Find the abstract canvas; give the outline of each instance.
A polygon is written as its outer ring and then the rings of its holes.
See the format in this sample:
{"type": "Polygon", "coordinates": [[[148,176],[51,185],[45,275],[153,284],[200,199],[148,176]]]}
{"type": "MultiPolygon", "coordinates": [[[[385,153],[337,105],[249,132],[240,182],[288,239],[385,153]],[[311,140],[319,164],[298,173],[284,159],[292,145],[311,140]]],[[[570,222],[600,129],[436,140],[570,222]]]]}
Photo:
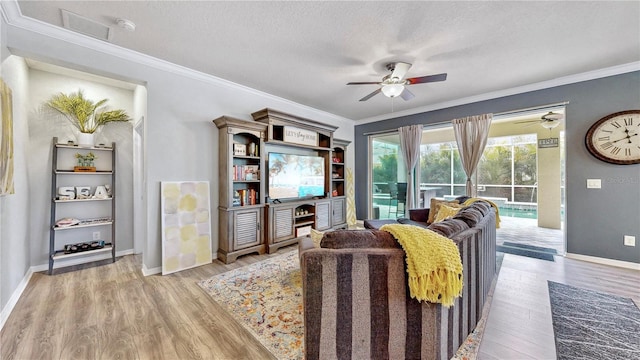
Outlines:
{"type": "Polygon", "coordinates": [[[163,246],[162,251],[162,274],[164,275],[210,263],[212,259],[211,230],[210,220],[209,181],[181,181],[179,182],[161,182],[161,217],[163,246]]]}
{"type": "Polygon", "coordinates": [[[14,171],[13,134],[12,91],[2,79],[0,80],[0,167],[0,196],[14,193],[14,188],[13,175],[14,171]]]}

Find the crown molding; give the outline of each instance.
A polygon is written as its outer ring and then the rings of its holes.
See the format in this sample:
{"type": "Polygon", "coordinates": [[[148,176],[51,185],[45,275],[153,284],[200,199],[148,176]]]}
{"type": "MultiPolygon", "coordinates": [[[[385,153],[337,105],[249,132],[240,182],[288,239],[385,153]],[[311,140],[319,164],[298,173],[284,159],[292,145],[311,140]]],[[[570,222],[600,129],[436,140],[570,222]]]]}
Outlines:
{"type": "Polygon", "coordinates": [[[487,93],[458,99],[393,113],[375,116],[355,121],[357,125],[396,118],[463,105],[483,101],[514,95],[540,90],[591,80],[622,74],[636,71],[640,71],[640,61],[638,61],[582,73],[561,77],[554,79],[487,93]]]}
{"type": "Polygon", "coordinates": [[[149,67],[161,71],[188,78],[210,84],[225,87],[229,87],[271,100],[287,104],[321,116],[325,119],[354,122],[354,120],[321,110],[239,84],[205,73],[147,55],[101,40],[46,23],[36,19],[25,17],[21,12],[16,0],[0,0],[0,9],[8,25],[67,42],[78,46],[96,51],[149,67]]]}

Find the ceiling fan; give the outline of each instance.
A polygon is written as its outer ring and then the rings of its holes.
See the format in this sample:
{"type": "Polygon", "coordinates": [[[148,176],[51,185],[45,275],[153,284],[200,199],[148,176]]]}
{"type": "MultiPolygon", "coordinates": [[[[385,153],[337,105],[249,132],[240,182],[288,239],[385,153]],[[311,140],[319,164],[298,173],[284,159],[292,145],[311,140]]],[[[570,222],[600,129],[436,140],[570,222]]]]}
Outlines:
{"type": "Polygon", "coordinates": [[[403,98],[406,101],[412,99],[415,95],[405,88],[405,86],[423,83],[445,81],[447,77],[446,73],[404,79],[404,77],[411,66],[411,64],[402,62],[388,63],[386,67],[391,73],[387,75],[379,82],[350,82],[346,85],[363,85],[372,84],[381,85],[378,89],[359,100],[360,101],[365,101],[381,92],[386,96],[391,98],[399,96],[403,98]]]}
{"type": "Polygon", "coordinates": [[[556,113],[551,111],[546,114],[542,116],[539,120],[529,120],[514,122],[517,124],[522,124],[527,123],[531,125],[538,124],[547,129],[552,129],[556,127],[560,124],[560,120],[564,119],[564,114],[556,113]]]}

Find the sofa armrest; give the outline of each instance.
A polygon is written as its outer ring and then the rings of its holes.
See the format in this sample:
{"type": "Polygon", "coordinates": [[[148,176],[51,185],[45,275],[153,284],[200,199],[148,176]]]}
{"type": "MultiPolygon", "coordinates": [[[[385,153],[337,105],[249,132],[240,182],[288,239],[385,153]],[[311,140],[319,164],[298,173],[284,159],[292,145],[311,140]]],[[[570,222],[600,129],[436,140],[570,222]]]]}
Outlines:
{"type": "Polygon", "coordinates": [[[419,315],[411,316],[407,319],[406,314],[420,314],[421,307],[428,305],[419,303],[414,299],[407,299],[404,251],[397,248],[360,248],[334,249],[316,248],[304,252],[301,256],[301,269],[304,311],[304,338],[305,358],[311,360],[330,358],[372,359],[377,358],[405,358],[404,349],[409,346],[408,354],[420,354],[419,342],[416,350],[404,343],[408,331],[413,333],[415,328],[427,328],[416,324],[424,317],[419,315]],[[400,344],[395,347],[389,343],[400,344]],[[413,310],[408,312],[407,307],[413,310]]]}
{"type": "Polygon", "coordinates": [[[421,208],[419,209],[409,209],[410,220],[426,223],[429,216],[430,209],[428,208],[421,208]]]}

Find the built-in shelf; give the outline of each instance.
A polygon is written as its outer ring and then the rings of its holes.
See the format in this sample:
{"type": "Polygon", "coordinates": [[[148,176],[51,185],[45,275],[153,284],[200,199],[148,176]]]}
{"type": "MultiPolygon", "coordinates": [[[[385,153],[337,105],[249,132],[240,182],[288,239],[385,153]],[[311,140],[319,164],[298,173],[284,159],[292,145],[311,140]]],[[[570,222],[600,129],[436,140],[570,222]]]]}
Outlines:
{"type": "Polygon", "coordinates": [[[315,221],[311,220],[310,221],[296,222],[295,225],[297,227],[308,225],[313,225],[315,221]]]}
{"type": "Polygon", "coordinates": [[[110,175],[114,172],[110,171],[96,171],[86,172],[82,171],[64,170],[55,170],[55,174],[60,175],[110,175]]]}
{"type": "Polygon", "coordinates": [[[66,200],[60,199],[54,199],[54,202],[59,203],[83,202],[92,201],[107,201],[112,200],[112,197],[107,197],[109,198],[97,198],[77,199],[70,199],[66,200]]]}
{"type": "MultiPolygon", "coordinates": [[[[58,144],[58,138],[54,137],[52,143],[51,174],[51,201],[49,239],[49,261],[48,274],[52,276],[55,261],[73,258],[78,258],[75,263],[90,262],[96,260],[86,255],[110,254],[112,262],[115,262],[116,243],[116,202],[115,198],[116,178],[116,143],[111,141],[110,146],[91,146],[87,147],[68,143],[58,144]],[[100,237],[103,230],[107,246],[102,247],[96,246],[85,250],[66,254],[61,248],[67,248],[73,244],[85,244],[84,239],[91,238],[90,230],[85,228],[101,227],[93,233],[93,237],[100,237]],[[105,160],[99,162],[98,169],[92,166],[74,166],[75,160],[80,153],[97,152],[97,157],[105,160]],[[76,218],[83,215],[92,217],[80,219],[76,218]],[[63,226],[70,222],[77,222],[77,224],[63,226]],[[99,200],[109,202],[98,205],[99,200]],[[77,171],[79,170],[98,170],[96,171],[77,171]],[[82,182],[91,178],[86,184],[82,182]],[[99,181],[100,185],[95,184],[99,181]]],[[[99,244],[105,244],[102,239],[99,244]]]]}
{"type": "Polygon", "coordinates": [[[60,148],[81,149],[82,150],[94,150],[109,151],[113,151],[113,147],[106,147],[108,146],[100,147],[96,146],[90,147],[80,146],[77,144],[67,144],[59,143],[54,145],[58,148],[60,148]]]}
{"type": "Polygon", "coordinates": [[[105,221],[82,221],[78,224],[67,226],[55,226],[52,228],[56,231],[63,230],[78,229],[76,228],[91,227],[109,225],[110,225],[114,222],[111,220],[107,220],[105,221]]]}
{"type": "Polygon", "coordinates": [[[90,250],[81,251],[73,253],[65,254],[64,251],[57,251],[52,257],[53,260],[59,260],[72,258],[90,255],[94,255],[102,253],[107,253],[112,251],[112,245],[105,245],[103,248],[90,250]]]}

